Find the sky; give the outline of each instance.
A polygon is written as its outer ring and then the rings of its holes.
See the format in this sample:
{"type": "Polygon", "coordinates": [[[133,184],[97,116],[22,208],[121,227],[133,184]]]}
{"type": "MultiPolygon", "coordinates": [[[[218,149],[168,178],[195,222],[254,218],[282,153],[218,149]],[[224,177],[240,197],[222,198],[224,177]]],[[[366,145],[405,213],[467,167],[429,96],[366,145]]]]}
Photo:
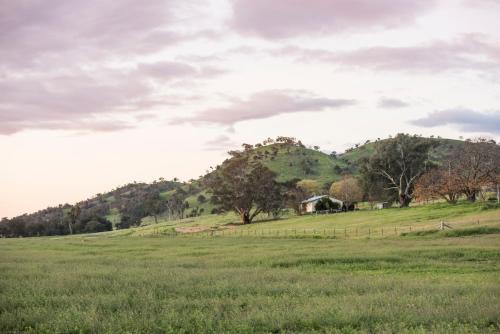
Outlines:
{"type": "Polygon", "coordinates": [[[65,203],[74,203],[131,182],[150,182],[159,178],[188,180],[204,174],[207,169],[222,162],[228,150],[280,135],[296,137],[308,145],[317,145],[326,152],[343,150],[368,139],[384,138],[401,132],[458,139],[485,136],[499,141],[500,132],[500,0],[150,0],[146,1],[124,0],[0,0],[0,217],[10,217],[65,203]]]}

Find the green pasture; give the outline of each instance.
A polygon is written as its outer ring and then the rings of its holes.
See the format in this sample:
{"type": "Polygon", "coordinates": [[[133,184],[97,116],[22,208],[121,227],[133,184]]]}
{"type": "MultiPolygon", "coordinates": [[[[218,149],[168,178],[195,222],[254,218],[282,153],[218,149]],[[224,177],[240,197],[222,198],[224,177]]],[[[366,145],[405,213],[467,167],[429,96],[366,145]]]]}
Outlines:
{"type": "Polygon", "coordinates": [[[318,216],[292,216],[275,221],[261,221],[249,226],[239,226],[234,215],[212,215],[105,233],[59,237],[0,239],[0,333],[454,333],[499,333],[500,326],[500,210],[494,205],[464,203],[454,206],[435,204],[405,209],[393,209],[318,216]],[[298,227],[328,228],[332,226],[377,228],[395,226],[412,226],[413,230],[402,235],[361,236],[357,238],[296,236],[283,232],[298,227]],[[156,230],[198,225],[211,227],[217,231],[281,230],[280,235],[260,237],[251,233],[230,237],[197,233],[175,236],[153,232],[156,230]],[[437,230],[435,224],[442,220],[456,225],[453,229],[437,230]]]}

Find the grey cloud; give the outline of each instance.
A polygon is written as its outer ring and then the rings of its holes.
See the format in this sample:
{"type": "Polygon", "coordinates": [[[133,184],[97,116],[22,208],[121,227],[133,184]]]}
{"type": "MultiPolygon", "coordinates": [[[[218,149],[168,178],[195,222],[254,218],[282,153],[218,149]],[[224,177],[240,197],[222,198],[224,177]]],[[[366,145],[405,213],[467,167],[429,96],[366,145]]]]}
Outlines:
{"type": "Polygon", "coordinates": [[[381,98],[378,103],[378,107],[380,108],[389,109],[393,109],[404,108],[409,106],[409,104],[401,100],[393,98],[381,98]]]}
{"type": "Polygon", "coordinates": [[[269,118],[277,115],[301,112],[315,112],[341,108],[354,105],[357,101],[349,99],[335,99],[318,97],[308,92],[292,90],[269,90],[259,92],[254,94],[245,100],[241,99],[233,99],[231,103],[226,107],[206,109],[192,117],[175,119],[172,123],[176,124],[185,122],[194,123],[208,123],[228,125],[232,125],[238,122],[249,120],[269,118]]]}
{"type": "Polygon", "coordinates": [[[425,117],[411,121],[412,124],[423,127],[433,127],[450,125],[456,127],[460,130],[466,132],[483,132],[500,135],[500,111],[488,112],[480,112],[464,108],[457,108],[455,109],[451,109],[432,112],[425,117]]]}

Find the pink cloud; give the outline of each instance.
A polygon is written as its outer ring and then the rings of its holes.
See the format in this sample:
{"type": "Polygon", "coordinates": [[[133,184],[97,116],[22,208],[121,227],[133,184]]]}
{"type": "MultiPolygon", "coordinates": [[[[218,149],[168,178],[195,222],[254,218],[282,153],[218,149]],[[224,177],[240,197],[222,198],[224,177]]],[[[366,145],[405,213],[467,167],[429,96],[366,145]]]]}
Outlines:
{"type": "Polygon", "coordinates": [[[339,52],[317,49],[308,49],[297,47],[286,47],[272,51],[273,55],[294,57],[298,62],[322,62],[336,65],[384,71],[403,71],[438,72],[450,70],[476,70],[487,71],[500,67],[500,47],[482,36],[472,35],[467,35],[451,42],[441,41],[434,41],[418,45],[398,47],[379,46],[357,49],[350,51],[339,52]]]}
{"type": "Polygon", "coordinates": [[[437,1],[433,0],[397,0],[306,0],[233,0],[233,17],[230,23],[232,27],[240,33],[257,35],[266,38],[284,38],[314,33],[322,34],[347,30],[357,30],[381,27],[388,28],[410,24],[418,16],[432,9],[437,1]]]}
{"type": "Polygon", "coordinates": [[[306,91],[286,90],[269,90],[259,92],[252,95],[247,99],[235,99],[226,107],[208,109],[200,112],[196,115],[192,117],[175,119],[172,123],[177,124],[186,122],[193,123],[210,123],[226,125],[232,125],[238,122],[249,120],[269,118],[277,115],[301,112],[316,112],[345,107],[353,105],[357,102],[349,99],[335,99],[318,97],[306,91]]]}

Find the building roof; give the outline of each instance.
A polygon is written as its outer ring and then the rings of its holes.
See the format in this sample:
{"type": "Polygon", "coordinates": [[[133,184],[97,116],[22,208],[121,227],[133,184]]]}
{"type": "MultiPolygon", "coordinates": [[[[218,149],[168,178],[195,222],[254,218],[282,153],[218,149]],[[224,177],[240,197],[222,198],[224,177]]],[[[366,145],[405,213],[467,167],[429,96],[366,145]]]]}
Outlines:
{"type": "Polygon", "coordinates": [[[334,198],[327,195],[322,195],[318,196],[314,196],[301,202],[303,204],[317,201],[318,200],[325,197],[329,197],[332,201],[336,201],[340,203],[342,203],[343,202],[339,200],[334,198]]]}

